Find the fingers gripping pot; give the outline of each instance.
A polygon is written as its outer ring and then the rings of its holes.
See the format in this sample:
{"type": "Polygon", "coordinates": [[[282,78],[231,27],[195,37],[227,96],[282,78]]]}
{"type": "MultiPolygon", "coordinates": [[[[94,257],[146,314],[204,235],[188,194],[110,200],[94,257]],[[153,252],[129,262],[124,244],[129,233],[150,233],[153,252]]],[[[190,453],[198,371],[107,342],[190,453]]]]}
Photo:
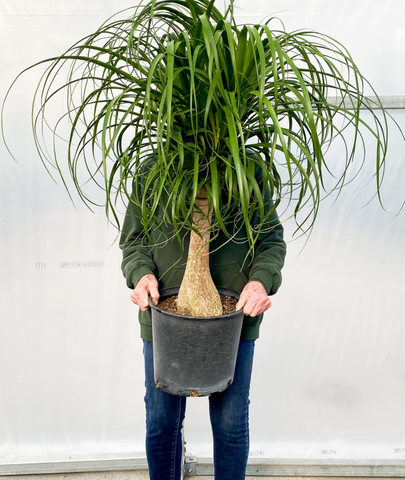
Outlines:
{"type": "MultiPolygon", "coordinates": [[[[149,300],[152,316],[153,351],[154,357],[154,372],[156,385],[166,392],[180,396],[205,396],[215,392],[222,392],[232,383],[233,379],[243,320],[243,311],[239,310],[233,313],[214,317],[192,317],[173,314],[165,311],[156,306],[149,300]]],[[[164,299],[177,294],[180,287],[164,288],[160,293],[160,298],[164,299]]],[[[219,288],[219,294],[238,299],[240,294],[232,290],[219,288]]]]}

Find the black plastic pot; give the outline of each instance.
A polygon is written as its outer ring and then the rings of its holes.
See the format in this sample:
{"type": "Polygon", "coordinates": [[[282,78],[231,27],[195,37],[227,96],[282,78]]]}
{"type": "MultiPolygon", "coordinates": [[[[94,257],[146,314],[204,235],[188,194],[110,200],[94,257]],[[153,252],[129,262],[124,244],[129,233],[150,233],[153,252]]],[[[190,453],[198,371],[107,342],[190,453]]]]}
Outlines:
{"type": "MultiPolygon", "coordinates": [[[[155,306],[150,302],[152,313],[153,348],[154,358],[154,372],[156,385],[168,393],[180,396],[205,396],[215,392],[222,392],[232,383],[233,379],[243,319],[243,311],[239,310],[233,313],[214,317],[191,317],[173,314],[167,312],[155,306]]],[[[160,298],[164,299],[177,294],[180,287],[164,288],[160,293],[160,298]]],[[[238,299],[240,294],[232,290],[219,288],[219,294],[238,299]]]]}

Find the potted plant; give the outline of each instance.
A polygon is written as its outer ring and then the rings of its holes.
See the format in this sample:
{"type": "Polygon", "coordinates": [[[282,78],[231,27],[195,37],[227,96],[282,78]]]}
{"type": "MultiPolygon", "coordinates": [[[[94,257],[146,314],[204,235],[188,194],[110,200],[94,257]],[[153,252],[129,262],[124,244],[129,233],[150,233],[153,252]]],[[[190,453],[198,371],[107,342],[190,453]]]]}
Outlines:
{"type": "Polygon", "coordinates": [[[120,225],[119,205],[122,198],[138,212],[147,239],[152,242],[150,231],[168,225],[182,248],[184,232],[190,232],[189,258],[178,299],[179,312],[193,317],[220,316],[222,311],[219,295],[210,275],[208,257],[210,243],[221,233],[231,242],[238,233],[228,225],[234,224],[235,212],[246,233],[247,252],[252,256],[258,237],[267,229],[281,200],[286,200],[300,232],[309,232],[314,225],[322,196],[332,192],[339,193],[346,184],[346,176],[357,152],[365,154],[363,131],[370,132],[375,139],[376,189],[379,193],[387,148],[387,116],[377,95],[374,106],[364,97],[363,89],[368,83],[343,45],[328,36],[312,31],[287,32],[273,28],[277,20],[271,19],[262,24],[238,26],[235,21],[233,0],[224,14],[215,7],[214,0],[152,0],[121,18],[123,13],[110,19],[95,32],[74,45],[59,57],[47,59],[36,65],[47,65],[34,99],[33,133],[39,153],[45,165],[55,167],[66,187],[69,175],[81,199],[90,207],[95,203],[87,188],[92,182],[104,192],[103,206],[109,218],[120,225]],[[47,111],[60,94],[65,96],[67,108],[53,126],[48,124],[47,111]],[[48,131],[57,144],[59,131],[65,128],[69,125],[67,146],[62,151],[45,145],[48,131]],[[326,155],[329,145],[336,140],[342,143],[340,165],[330,165],[326,155]],[[376,106],[383,112],[380,120],[371,107],[376,106]],[[361,112],[365,107],[370,113],[367,121],[361,112]]]}

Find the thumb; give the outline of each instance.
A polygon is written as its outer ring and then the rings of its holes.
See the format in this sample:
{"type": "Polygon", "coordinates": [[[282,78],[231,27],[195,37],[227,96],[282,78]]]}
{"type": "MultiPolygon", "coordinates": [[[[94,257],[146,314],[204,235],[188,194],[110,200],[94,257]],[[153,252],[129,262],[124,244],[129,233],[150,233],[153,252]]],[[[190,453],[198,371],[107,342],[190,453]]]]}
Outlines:
{"type": "Polygon", "coordinates": [[[242,292],[238,301],[235,307],[236,310],[239,310],[243,308],[246,303],[246,295],[242,290],[242,292]]]}
{"type": "Polygon", "coordinates": [[[158,302],[160,296],[158,290],[159,289],[155,286],[151,286],[149,290],[149,293],[151,297],[152,302],[155,306],[159,303],[158,302]]]}

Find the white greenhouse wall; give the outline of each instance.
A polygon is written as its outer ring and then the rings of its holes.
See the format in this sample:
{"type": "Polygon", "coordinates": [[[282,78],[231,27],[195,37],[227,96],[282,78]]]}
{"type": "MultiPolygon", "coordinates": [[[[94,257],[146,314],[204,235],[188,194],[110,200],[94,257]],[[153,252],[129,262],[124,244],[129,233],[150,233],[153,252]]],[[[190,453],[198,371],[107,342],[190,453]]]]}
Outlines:
{"type": "MultiPolygon", "coordinates": [[[[100,208],[95,215],[77,202],[75,209],[63,188],[52,181],[38,159],[30,133],[30,100],[41,70],[37,69],[17,81],[6,110],[6,132],[18,164],[0,144],[0,464],[16,458],[129,453],[144,456],[143,362],[136,307],[132,306],[120,269],[120,250],[114,241],[118,232],[108,225],[100,208]]],[[[368,204],[373,191],[371,164],[334,205],[331,198],[323,205],[317,226],[302,252],[304,240],[290,241],[283,285],[265,317],[257,346],[251,393],[251,457],[259,458],[405,459],[405,318],[403,302],[405,289],[405,209],[395,217],[380,208],[375,198],[368,204]]],[[[273,14],[282,19],[287,30],[311,28],[333,36],[347,46],[358,65],[380,95],[405,95],[405,3],[397,1],[307,0],[237,0],[239,22],[253,23],[273,14]]],[[[110,15],[133,4],[125,0],[57,0],[0,0],[0,101],[16,75],[27,66],[61,52],[101,24],[110,15]]],[[[383,197],[388,212],[397,212],[405,199],[405,144],[393,127],[383,197]]],[[[185,430],[188,451],[205,458],[212,455],[207,399],[188,399],[185,430]]],[[[405,111],[392,111],[393,116],[405,132],[405,111]]],[[[287,240],[291,240],[293,225],[286,223],[287,240]]],[[[336,147],[329,154],[337,159],[340,153],[336,147]]]]}

